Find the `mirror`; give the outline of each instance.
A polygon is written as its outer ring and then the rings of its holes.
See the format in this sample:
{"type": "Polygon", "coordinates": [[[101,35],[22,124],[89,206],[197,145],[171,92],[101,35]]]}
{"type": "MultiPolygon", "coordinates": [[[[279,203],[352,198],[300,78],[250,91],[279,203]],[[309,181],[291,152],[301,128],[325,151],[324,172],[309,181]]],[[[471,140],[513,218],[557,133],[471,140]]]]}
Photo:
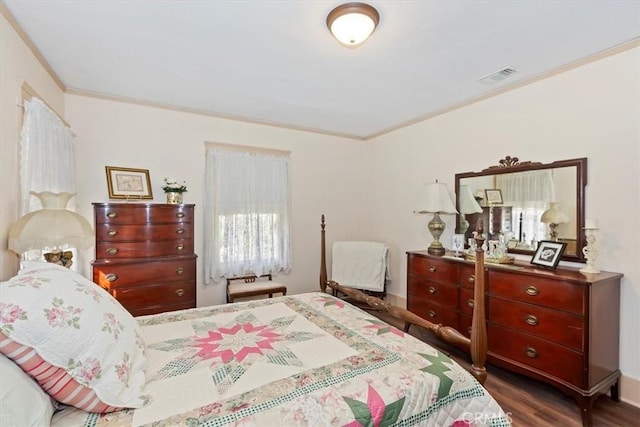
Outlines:
{"type": "Polygon", "coordinates": [[[466,242],[472,235],[478,218],[482,217],[487,240],[497,240],[504,239],[510,253],[533,254],[540,240],[556,240],[567,244],[562,259],[577,262],[585,262],[582,250],[586,243],[584,232],[585,193],[587,168],[587,158],[582,158],[558,161],[546,164],[528,161],[520,162],[518,158],[507,156],[496,165],[477,172],[460,173],[455,175],[456,206],[459,212],[456,221],[456,234],[464,234],[466,242]]]}

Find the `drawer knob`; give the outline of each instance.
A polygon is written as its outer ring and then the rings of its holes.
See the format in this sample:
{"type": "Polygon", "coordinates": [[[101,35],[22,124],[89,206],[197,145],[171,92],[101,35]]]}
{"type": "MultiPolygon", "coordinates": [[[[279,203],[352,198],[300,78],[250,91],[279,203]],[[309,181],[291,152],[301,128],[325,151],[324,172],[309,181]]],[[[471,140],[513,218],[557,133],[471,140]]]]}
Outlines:
{"type": "Polygon", "coordinates": [[[467,281],[471,283],[474,283],[475,281],[475,275],[469,275],[467,281]]]}
{"type": "Polygon", "coordinates": [[[180,251],[184,250],[184,245],[182,244],[178,244],[177,246],[176,244],[176,248],[179,252],[180,251]]]}
{"type": "Polygon", "coordinates": [[[106,249],[106,253],[110,255],[114,255],[118,254],[119,250],[116,248],[113,247],[106,249]]]}
{"type": "Polygon", "coordinates": [[[525,290],[526,293],[531,296],[535,296],[539,294],[539,289],[534,286],[528,286],[525,290]]]}
{"type": "Polygon", "coordinates": [[[175,274],[182,275],[184,272],[184,268],[182,267],[178,267],[179,268],[176,268],[175,272],[177,273],[175,274]]]}
{"type": "Polygon", "coordinates": [[[177,218],[184,218],[185,214],[182,212],[178,212],[176,215],[177,218]]]}
{"type": "Polygon", "coordinates": [[[469,335],[470,335],[472,331],[472,327],[468,327],[468,329],[467,330],[469,335]]]}
{"type": "Polygon", "coordinates": [[[186,231],[184,229],[180,228],[179,227],[176,231],[176,234],[182,234],[186,231]]]}
{"type": "Polygon", "coordinates": [[[475,305],[475,303],[473,299],[469,299],[467,302],[468,307],[473,308],[475,305]]]}
{"type": "Polygon", "coordinates": [[[175,290],[175,294],[179,297],[182,297],[184,294],[185,293],[183,289],[182,288],[175,290]]]}
{"type": "Polygon", "coordinates": [[[428,269],[429,272],[434,273],[438,270],[437,269],[435,266],[430,266],[428,269]]]}
{"type": "Polygon", "coordinates": [[[428,293],[432,295],[436,294],[437,290],[438,289],[432,286],[431,285],[428,289],[428,293]]]}
{"type": "Polygon", "coordinates": [[[538,353],[536,349],[532,347],[526,347],[525,351],[525,355],[528,357],[532,358],[536,358],[538,357],[538,353]]]}
{"type": "Polygon", "coordinates": [[[112,211],[110,212],[109,212],[105,215],[109,218],[115,218],[117,215],[117,213],[112,211]]]}
{"type": "Polygon", "coordinates": [[[437,313],[433,310],[429,310],[428,315],[431,318],[435,318],[436,314],[437,313]]]}
{"type": "Polygon", "coordinates": [[[537,317],[534,315],[527,315],[525,318],[525,322],[529,325],[534,326],[538,325],[539,321],[537,317]]]}
{"type": "Polygon", "coordinates": [[[118,279],[118,275],[114,273],[110,273],[105,275],[105,280],[107,280],[109,282],[113,282],[117,280],[118,279]]]}
{"type": "Polygon", "coordinates": [[[111,237],[112,237],[118,234],[119,233],[115,230],[113,229],[109,229],[111,230],[108,230],[107,234],[111,237]]]}

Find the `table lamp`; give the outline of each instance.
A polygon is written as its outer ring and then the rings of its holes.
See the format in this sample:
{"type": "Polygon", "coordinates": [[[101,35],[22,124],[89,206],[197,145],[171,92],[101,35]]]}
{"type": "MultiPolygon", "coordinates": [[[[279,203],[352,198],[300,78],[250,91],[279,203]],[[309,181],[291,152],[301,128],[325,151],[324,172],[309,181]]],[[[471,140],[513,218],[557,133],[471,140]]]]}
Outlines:
{"type": "Polygon", "coordinates": [[[67,203],[74,194],[64,192],[60,193],[46,192],[30,192],[42,201],[42,209],[30,212],[23,216],[10,227],[9,234],[8,248],[19,255],[30,250],[54,251],[71,248],[86,249],[92,246],[94,233],[92,227],[84,217],[77,213],[66,209],[67,203]]]}
{"type": "Polygon", "coordinates": [[[439,256],[444,255],[446,251],[439,239],[445,229],[446,225],[441,219],[439,215],[441,213],[455,214],[458,213],[447,189],[446,184],[440,183],[436,179],[435,183],[428,184],[427,188],[426,201],[424,208],[416,213],[424,214],[433,213],[434,217],[428,224],[428,228],[434,239],[427,250],[429,254],[439,256]]]}
{"type": "Polygon", "coordinates": [[[459,234],[466,234],[467,229],[468,231],[469,223],[465,216],[466,214],[477,213],[481,213],[483,208],[479,205],[471,191],[470,187],[467,185],[460,185],[458,200],[460,213],[459,230],[459,234]]]}
{"type": "Polygon", "coordinates": [[[550,240],[557,241],[557,228],[559,224],[564,223],[569,223],[569,216],[559,209],[559,203],[554,202],[550,202],[549,207],[541,216],[541,222],[549,225],[550,240]]]}

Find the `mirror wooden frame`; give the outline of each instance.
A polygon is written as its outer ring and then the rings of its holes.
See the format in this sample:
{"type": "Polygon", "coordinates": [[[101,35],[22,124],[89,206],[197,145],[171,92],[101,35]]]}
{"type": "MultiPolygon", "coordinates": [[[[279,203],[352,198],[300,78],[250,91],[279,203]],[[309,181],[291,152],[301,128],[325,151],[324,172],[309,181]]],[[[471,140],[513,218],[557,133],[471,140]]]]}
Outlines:
{"type": "MultiPolygon", "coordinates": [[[[558,168],[571,167],[576,167],[576,206],[577,210],[576,215],[576,249],[575,254],[567,253],[563,254],[561,259],[568,261],[579,262],[586,262],[582,249],[586,244],[586,237],[584,232],[585,218],[585,190],[587,183],[587,158],[580,158],[557,161],[550,163],[544,163],[528,161],[521,163],[517,157],[506,156],[505,158],[500,160],[498,165],[489,167],[479,172],[470,172],[455,174],[455,181],[456,207],[459,209],[460,180],[470,178],[503,174],[517,172],[558,168]]],[[[536,250],[530,250],[514,248],[510,248],[508,252],[512,253],[533,255],[536,250]]],[[[456,217],[456,233],[460,233],[460,213],[456,217]]]]}

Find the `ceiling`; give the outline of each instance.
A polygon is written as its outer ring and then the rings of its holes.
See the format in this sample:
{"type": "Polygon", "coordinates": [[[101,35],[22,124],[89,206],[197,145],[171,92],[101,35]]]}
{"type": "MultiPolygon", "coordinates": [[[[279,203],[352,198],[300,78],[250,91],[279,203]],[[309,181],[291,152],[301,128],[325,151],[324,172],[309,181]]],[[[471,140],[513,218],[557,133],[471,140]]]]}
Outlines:
{"type": "Polygon", "coordinates": [[[356,49],[345,48],[333,39],[324,23],[327,15],[340,1],[265,0],[245,1],[131,1],[7,0],[5,6],[69,93],[95,94],[228,117],[363,139],[368,139],[486,95],[526,81],[640,37],[640,1],[593,0],[583,1],[473,1],[469,0],[449,1],[369,1],[381,15],[379,27],[369,40],[356,49]],[[482,83],[480,78],[508,66],[517,71],[505,80],[490,84],[482,83]]]}

